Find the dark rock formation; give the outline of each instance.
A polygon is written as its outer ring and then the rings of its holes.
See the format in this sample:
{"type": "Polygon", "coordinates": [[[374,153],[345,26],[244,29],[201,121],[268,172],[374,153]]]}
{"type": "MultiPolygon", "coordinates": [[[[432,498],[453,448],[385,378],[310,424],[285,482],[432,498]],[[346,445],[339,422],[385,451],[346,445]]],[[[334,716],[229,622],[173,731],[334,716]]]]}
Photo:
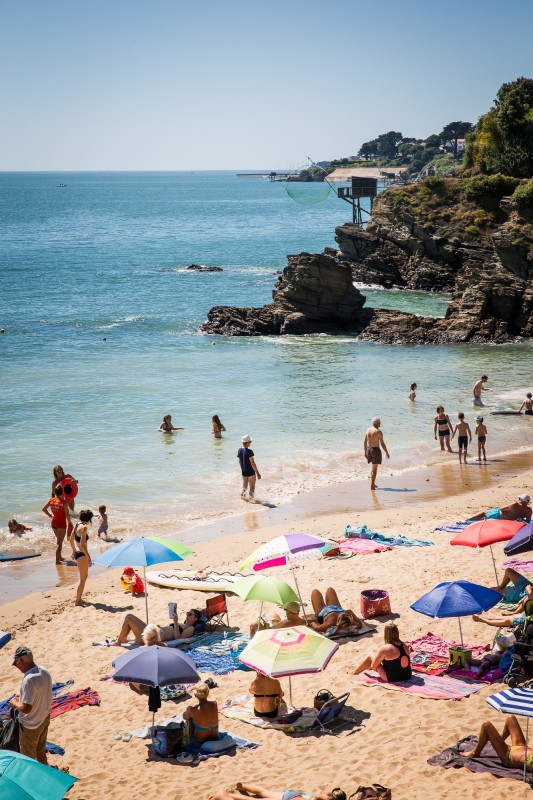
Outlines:
{"type": "Polygon", "coordinates": [[[187,270],[191,270],[201,272],[222,272],[223,268],[215,266],[210,266],[193,264],[189,266],[188,265],[187,270]]]}
{"type": "Polygon", "coordinates": [[[327,254],[314,255],[303,253],[296,256],[288,256],[288,264],[275,286],[272,303],[261,308],[239,308],[220,306],[210,309],[207,322],[200,327],[203,332],[232,335],[260,335],[299,334],[353,330],[357,323],[365,298],[353,285],[350,265],[342,260],[327,254]]]}

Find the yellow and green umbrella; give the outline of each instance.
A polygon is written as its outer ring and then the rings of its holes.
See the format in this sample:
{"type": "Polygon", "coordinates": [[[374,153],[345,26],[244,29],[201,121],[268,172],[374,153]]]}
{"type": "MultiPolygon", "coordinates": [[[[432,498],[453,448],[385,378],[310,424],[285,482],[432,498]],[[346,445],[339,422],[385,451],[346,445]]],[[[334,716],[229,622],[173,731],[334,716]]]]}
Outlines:
{"type": "Polygon", "coordinates": [[[233,590],[243,601],[256,600],[261,602],[259,617],[259,624],[261,619],[262,607],[264,602],[269,602],[284,608],[289,604],[295,602],[301,605],[298,596],[289,584],[285,582],[272,577],[256,575],[245,577],[236,582],[233,590]]]}

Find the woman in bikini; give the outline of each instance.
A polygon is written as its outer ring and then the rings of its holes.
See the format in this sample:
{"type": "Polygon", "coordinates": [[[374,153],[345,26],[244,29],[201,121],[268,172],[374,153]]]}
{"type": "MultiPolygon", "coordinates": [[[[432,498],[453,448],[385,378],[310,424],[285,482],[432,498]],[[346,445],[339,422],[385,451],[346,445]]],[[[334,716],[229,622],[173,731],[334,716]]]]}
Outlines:
{"type": "Polygon", "coordinates": [[[362,622],[355,614],[352,610],[342,608],[336,592],[332,587],[328,587],[325,596],[325,601],[322,594],[318,589],[314,589],[311,594],[311,601],[317,621],[309,624],[315,631],[320,632],[327,636],[353,627],[358,628],[362,627],[362,622]]]}
{"type": "Polygon", "coordinates": [[[410,659],[409,655],[410,651],[408,646],[401,641],[398,628],[394,623],[388,622],[384,628],[384,645],[378,649],[376,653],[367,656],[352,673],[356,675],[370,669],[378,672],[380,678],[384,681],[393,683],[408,680],[412,674],[410,659]]]}
{"type": "Polygon", "coordinates": [[[172,421],[172,415],[165,415],[163,420],[158,429],[158,431],[166,433],[171,433],[177,430],[183,430],[183,427],[177,427],[173,426],[172,421]]]}
{"type": "Polygon", "coordinates": [[[252,682],[249,688],[249,692],[254,695],[254,712],[255,716],[263,718],[275,718],[278,716],[283,694],[279,681],[256,672],[256,677],[252,682]]]}
{"type": "Polygon", "coordinates": [[[347,795],[343,790],[337,787],[328,792],[312,794],[299,790],[288,789],[282,790],[272,790],[260,784],[237,783],[235,789],[221,789],[211,796],[209,800],[250,800],[250,797],[254,798],[263,798],[263,800],[347,800],[347,795]]]}
{"type": "Polygon", "coordinates": [[[225,426],[221,422],[219,416],[216,414],[212,416],[212,432],[214,437],[218,439],[222,439],[222,432],[225,432],[226,430],[225,426]]]}
{"type": "Polygon", "coordinates": [[[79,520],[74,529],[70,540],[73,556],[76,562],[79,574],[79,581],[77,589],[75,606],[81,606],[85,604],[82,601],[83,593],[88,575],[89,567],[93,564],[88,551],[88,524],[90,524],[94,515],[90,510],[83,510],[79,512],[79,520]]]}
{"type": "Polygon", "coordinates": [[[208,741],[219,739],[219,716],[217,703],[214,701],[208,701],[209,691],[209,686],[204,683],[199,683],[193,688],[192,692],[199,702],[196,706],[189,706],[183,714],[183,719],[188,722],[191,742],[196,745],[200,745],[208,741]]]}
{"type": "Polygon", "coordinates": [[[437,408],[437,415],[434,419],[434,432],[435,440],[437,440],[437,431],[441,450],[444,451],[444,443],[449,453],[452,452],[450,444],[450,438],[452,430],[452,425],[448,416],[445,412],[443,406],[439,405],[437,408]]]}
{"type": "Polygon", "coordinates": [[[491,721],[486,721],[482,723],[478,737],[478,743],[473,750],[461,753],[466,758],[476,758],[480,756],[486,744],[490,742],[501,762],[506,767],[523,770],[525,762],[527,772],[533,772],[533,751],[529,748],[526,756],[526,739],[514,714],[506,717],[504,728],[500,734],[491,721]],[[511,744],[506,743],[510,735],[511,744]]]}

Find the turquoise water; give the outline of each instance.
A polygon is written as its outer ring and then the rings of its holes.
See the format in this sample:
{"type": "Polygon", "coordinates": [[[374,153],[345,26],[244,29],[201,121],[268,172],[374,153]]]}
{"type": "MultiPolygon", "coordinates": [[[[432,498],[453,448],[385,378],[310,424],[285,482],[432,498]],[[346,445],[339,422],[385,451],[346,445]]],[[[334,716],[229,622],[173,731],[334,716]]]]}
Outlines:
{"type": "MultiPolygon", "coordinates": [[[[463,408],[472,420],[469,390],[483,370],[491,377],[493,408],[519,404],[531,378],[528,346],[391,347],[357,343],[352,336],[229,339],[200,335],[196,330],[213,304],[260,305],[270,301],[277,271],[284,267],[287,253],[316,252],[334,244],[334,228],[348,219],[349,207],[334,198],[310,207],[290,201],[281,185],[258,179],[238,179],[231,173],[149,173],[0,174],[0,328],[0,368],[3,382],[0,398],[0,524],[3,530],[10,515],[35,524],[34,542],[50,541],[50,530],[40,510],[49,497],[52,466],[58,462],[80,480],[79,508],[107,504],[112,529],[135,534],[183,527],[240,509],[236,451],[243,433],[251,433],[258,464],[264,476],[258,494],[267,502],[282,503],[298,491],[367,474],[360,450],[365,428],[373,414],[380,413],[395,472],[439,458],[432,435],[433,407],[442,401],[451,415],[463,408]],[[155,431],[166,412],[186,430],[168,436],[155,431]],[[217,412],[228,430],[223,440],[212,440],[210,419],[217,412]],[[224,272],[200,274],[185,271],[190,263],[222,266],[224,272]],[[411,380],[419,383],[419,398],[414,407],[405,400],[411,380]]],[[[369,303],[441,317],[449,299],[445,296],[375,290],[366,291],[369,303]]],[[[531,420],[500,418],[488,421],[491,452],[504,452],[530,444],[531,420]]]]}

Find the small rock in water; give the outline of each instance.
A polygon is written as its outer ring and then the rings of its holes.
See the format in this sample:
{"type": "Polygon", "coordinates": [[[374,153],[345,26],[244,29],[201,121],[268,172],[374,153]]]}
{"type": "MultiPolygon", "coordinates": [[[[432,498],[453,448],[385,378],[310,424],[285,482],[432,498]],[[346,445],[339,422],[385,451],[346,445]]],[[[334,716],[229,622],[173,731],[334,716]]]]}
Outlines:
{"type": "Polygon", "coordinates": [[[196,264],[192,264],[186,268],[189,270],[204,272],[222,272],[223,270],[221,267],[213,266],[200,265],[196,264]]]}

